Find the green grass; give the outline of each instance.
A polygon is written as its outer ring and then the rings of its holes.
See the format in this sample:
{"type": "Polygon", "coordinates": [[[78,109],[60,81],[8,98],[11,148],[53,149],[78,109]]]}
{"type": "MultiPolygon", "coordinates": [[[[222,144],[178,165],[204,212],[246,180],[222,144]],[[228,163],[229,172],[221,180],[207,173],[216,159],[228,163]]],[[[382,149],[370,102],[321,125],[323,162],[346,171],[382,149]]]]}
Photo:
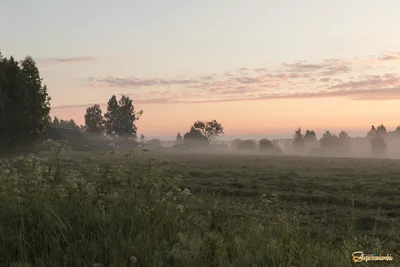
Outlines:
{"type": "Polygon", "coordinates": [[[0,266],[94,266],[95,262],[101,266],[336,266],[352,266],[351,253],[360,250],[370,253],[395,255],[393,263],[366,263],[370,266],[399,266],[400,240],[400,161],[363,159],[288,157],[278,157],[255,155],[234,155],[159,153],[142,151],[101,153],[68,151],[63,153],[54,145],[55,152],[1,160],[0,168],[0,266]],[[132,255],[138,260],[134,265],[130,261],[132,255]]]}

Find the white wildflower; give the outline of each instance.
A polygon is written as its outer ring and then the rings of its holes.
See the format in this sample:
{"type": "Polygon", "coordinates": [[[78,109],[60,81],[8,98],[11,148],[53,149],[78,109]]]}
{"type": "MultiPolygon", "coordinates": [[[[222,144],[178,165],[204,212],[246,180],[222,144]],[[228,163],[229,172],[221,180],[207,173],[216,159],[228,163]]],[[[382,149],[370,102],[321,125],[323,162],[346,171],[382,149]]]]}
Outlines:
{"type": "Polygon", "coordinates": [[[133,266],[137,261],[137,258],[135,256],[131,256],[130,258],[130,262],[132,263],[133,266]]]}
{"type": "Polygon", "coordinates": [[[188,196],[192,195],[192,194],[188,188],[186,188],[180,193],[183,195],[188,196]]]}
{"type": "Polygon", "coordinates": [[[178,210],[182,213],[184,212],[184,206],[183,205],[179,205],[175,208],[178,210]]]}

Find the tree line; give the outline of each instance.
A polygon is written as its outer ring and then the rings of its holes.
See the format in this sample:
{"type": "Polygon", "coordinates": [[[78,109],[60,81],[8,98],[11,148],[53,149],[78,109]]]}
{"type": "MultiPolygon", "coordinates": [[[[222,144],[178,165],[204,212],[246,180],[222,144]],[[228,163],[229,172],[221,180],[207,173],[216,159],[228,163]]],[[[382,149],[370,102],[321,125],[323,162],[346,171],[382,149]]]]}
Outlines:
{"type": "MultiPolygon", "coordinates": [[[[21,61],[17,61],[11,55],[8,59],[0,54],[0,147],[13,147],[19,145],[29,145],[41,136],[48,126],[59,128],[71,128],[85,132],[116,137],[126,137],[137,138],[137,130],[136,122],[142,115],[144,111],[136,111],[132,100],[128,96],[122,95],[119,100],[114,94],[108,99],[106,112],[103,114],[99,104],[88,107],[84,116],[84,125],[79,126],[72,120],[63,120],[56,117],[52,120],[50,116],[50,103],[51,99],[47,91],[47,87],[42,81],[39,71],[33,58],[28,56],[21,61]]],[[[349,136],[344,130],[336,135],[327,130],[318,141],[314,131],[308,129],[304,134],[299,127],[295,132],[290,145],[292,150],[299,154],[318,146],[322,149],[341,152],[349,151],[349,136]]],[[[199,146],[208,145],[224,133],[224,127],[214,119],[209,121],[196,120],[185,135],[176,134],[176,146],[199,146]]],[[[400,136],[400,126],[390,133],[384,125],[372,126],[367,135],[373,154],[380,156],[384,155],[387,148],[386,139],[392,136],[400,136]]],[[[240,149],[246,149],[257,146],[260,150],[271,151],[279,151],[279,146],[276,140],[262,139],[256,146],[252,140],[233,140],[234,147],[240,149]]],[[[153,140],[154,144],[159,144],[158,140],[153,140]]],[[[140,141],[144,142],[143,134],[140,141]]]]}

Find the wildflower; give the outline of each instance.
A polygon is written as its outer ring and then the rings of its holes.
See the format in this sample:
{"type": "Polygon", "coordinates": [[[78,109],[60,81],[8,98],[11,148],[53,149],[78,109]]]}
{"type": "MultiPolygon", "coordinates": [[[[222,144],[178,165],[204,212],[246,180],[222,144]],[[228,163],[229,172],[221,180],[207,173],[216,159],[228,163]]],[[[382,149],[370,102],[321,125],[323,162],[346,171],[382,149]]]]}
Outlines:
{"type": "Polygon", "coordinates": [[[184,206],[183,205],[179,205],[175,208],[178,210],[182,213],[184,212],[184,206]]]}
{"type": "Polygon", "coordinates": [[[188,188],[185,188],[181,193],[182,195],[189,196],[192,194],[188,188]]]}
{"type": "Polygon", "coordinates": [[[130,258],[130,262],[132,263],[133,266],[137,261],[137,258],[135,256],[131,256],[130,258]]]}

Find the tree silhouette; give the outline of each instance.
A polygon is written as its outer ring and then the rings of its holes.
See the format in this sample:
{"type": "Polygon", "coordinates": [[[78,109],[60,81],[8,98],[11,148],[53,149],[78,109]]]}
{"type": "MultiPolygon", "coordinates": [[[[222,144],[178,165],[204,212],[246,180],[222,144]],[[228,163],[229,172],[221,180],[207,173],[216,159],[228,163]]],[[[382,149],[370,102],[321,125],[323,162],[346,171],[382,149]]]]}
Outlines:
{"type": "Polygon", "coordinates": [[[42,79],[35,62],[32,57],[28,56],[19,63],[12,57],[4,59],[0,52],[0,143],[0,147],[22,145],[32,142],[42,135],[46,128],[50,123],[51,119],[49,115],[50,109],[50,98],[48,95],[46,85],[42,85],[42,79]]]}
{"type": "Polygon", "coordinates": [[[224,134],[224,130],[223,126],[214,119],[214,120],[206,122],[207,121],[197,121],[194,123],[192,127],[200,132],[206,139],[208,143],[217,138],[219,135],[224,134]]]}
{"type": "Polygon", "coordinates": [[[87,132],[98,133],[102,133],[104,130],[104,120],[100,106],[96,104],[86,109],[86,113],[84,117],[85,121],[85,129],[87,132]]]}
{"type": "Polygon", "coordinates": [[[316,133],[312,130],[306,130],[306,132],[304,136],[304,142],[307,144],[315,144],[317,141],[316,133]]]}
{"type": "Polygon", "coordinates": [[[346,153],[350,152],[350,138],[347,132],[343,131],[341,131],[338,136],[340,145],[341,147],[342,152],[346,153]]]}
{"type": "Polygon", "coordinates": [[[327,148],[331,149],[335,147],[339,147],[340,145],[339,136],[332,134],[328,129],[323,135],[320,140],[320,146],[323,148],[327,148]]]}
{"type": "Polygon", "coordinates": [[[177,133],[176,138],[175,145],[182,145],[183,143],[183,138],[180,133],[177,133]]]}
{"type": "Polygon", "coordinates": [[[257,149],[257,142],[254,140],[249,140],[251,139],[246,140],[236,139],[232,141],[231,146],[233,148],[239,149],[242,150],[252,150],[257,149]]]}
{"type": "Polygon", "coordinates": [[[280,153],[282,152],[281,148],[277,146],[271,141],[265,138],[264,138],[259,141],[259,147],[261,151],[264,151],[270,153],[280,153]]]}
{"type": "Polygon", "coordinates": [[[292,142],[292,147],[294,151],[294,152],[299,153],[303,153],[304,151],[304,136],[303,136],[301,128],[299,127],[295,132],[292,142]]]}
{"type": "Polygon", "coordinates": [[[119,122],[118,120],[119,118],[118,112],[119,114],[119,109],[118,102],[115,95],[114,95],[108,100],[107,107],[107,111],[104,116],[105,120],[105,130],[108,135],[113,136],[119,133],[119,122]]]}
{"type": "Polygon", "coordinates": [[[371,145],[371,149],[373,156],[379,157],[383,157],[385,156],[387,147],[385,139],[387,132],[386,128],[382,125],[376,128],[372,126],[370,131],[368,132],[367,137],[369,140],[371,145]]]}
{"type": "Polygon", "coordinates": [[[184,138],[183,136],[184,144],[187,146],[195,146],[204,145],[208,143],[208,141],[206,137],[204,136],[200,130],[196,129],[192,126],[189,132],[185,133],[184,138]]]}
{"type": "Polygon", "coordinates": [[[133,137],[136,138],[137,128],[135,123],[143,113],[143,111],[135,112],[134,107],[132,101],[129,97],[123,95],[118,102],[114,94],[108,101],[107,112],[104,116],[105,120],[105,130],[108,135],[113,136],[133,137]]]}

